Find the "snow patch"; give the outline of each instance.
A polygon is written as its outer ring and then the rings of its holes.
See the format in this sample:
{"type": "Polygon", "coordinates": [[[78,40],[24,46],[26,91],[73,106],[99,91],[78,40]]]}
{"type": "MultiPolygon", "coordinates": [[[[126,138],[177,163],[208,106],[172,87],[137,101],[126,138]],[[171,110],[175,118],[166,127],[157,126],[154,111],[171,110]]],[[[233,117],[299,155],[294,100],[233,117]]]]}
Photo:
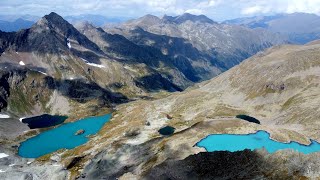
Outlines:
{"type": "Polygon", "coordinates": [[[33,162],[27,162],[28,165],[32,163],[33,162]]]}
{"type": "Polygon", "coordinates": [[[85,63],[90,63],[85,59],[81,58],[85,63]]]}
{"type": "Polygon", "coordinates": [[[10,164],[9,167],[11,167],[15,165],[16,164],[10,164]]]}
{"type": "Polygon", "coordinates": [[[104,65],[94,64],[96,63],[91,63],[85,59],[81,58],[87,65],[97,67],[102,68],[106,67],[104,65]]]}
{"type": "Polygon", "coordinates": [[[0,173],[2,173],[7,172],[2,170],[2,169],[0,169],[0,173]]]}
{"type": "Polygon", "coordinates": [[[67,38],[67,45],[70,50],[72,48],[69,38],[67,38]]]}
{"type": "Polygon", "coordinates": [[[5,114],[0,114],[0,119],[3,118],[3,119],[10,118],[10,116],[5,114]]]}
{"type": "Polygon", "coordinates": [[[18,121],[22,122],[23,119],[25,119],[25,117],[22,117],[18,119],[20,120],[18,121]]]}
{"type": "Polygon", "coordinates": [[[137,72],[138,72],[138,71],[128,66],[124,66],[124,68],[130,71],[137,72]]]}
{"type": "Polygon", "coordinates": [[[47,75],[47,73],[41,71],[37,71],[40,73],[44,75],[47,75]]]}
{"type": "Polygon", "coordinates": [[[22,60],[21,62],[20,60],[19,65],[24,66],[25,64],[22,60]]]}
{"type": "Polygon", "coordinates": [[[70,50],[71,48],[72,47],[70,42],[68,40],[67,45],[70,50]]]}
{"type": "Polygon", "coordinates": [[[16,54],[19,54],[17,51],[16,54]]]}
{"type": "Polygon", "coordinates": [[[3,158],[10,156],[4,153],[0,153],[0,159],[3,158]]]}
{"type": "Polygon", "coordinates": [[[106,66],[102,65],[101,65],[93,63],[86,63],[87,65],[96,67],[103,68],[106,66]]]}

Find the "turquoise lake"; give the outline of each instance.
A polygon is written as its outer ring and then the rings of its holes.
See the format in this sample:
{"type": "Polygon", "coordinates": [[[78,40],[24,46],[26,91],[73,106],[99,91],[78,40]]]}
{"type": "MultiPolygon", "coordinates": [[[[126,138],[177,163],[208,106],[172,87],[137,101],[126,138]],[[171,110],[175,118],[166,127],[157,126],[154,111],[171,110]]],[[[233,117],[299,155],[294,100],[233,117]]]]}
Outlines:
{"type": "Polygon", "coordinates": [[[283,143],[271,140],[268,133],[264,131],[259,131],[253,134],[240,135],[226,134],[216,134],[210,135],[198,142],[196,146],[205,148],[208,152],[219,151],[228,151],[232,152],[239,151],[246,149],[250,149],[251,150],[265,148],[269,153],[273,153],[279,150],[286,149],[292,149],[298,151],[302,153],[307,154],[320,151],[320,145],[318,142],[314,141],[308,146],[297,143],[298,142],[283,143]]]}
{"type": "Polygon", "coordinates": [[[38,135],[27,140],[21,143],[18,151],[18,155],[22,157],[29,158],[36,158],[53,152],[63,148],[70,149],[74,148],[87,142],[88,140],[87,136],[96,134],[100,130],[104,124],[110,120],[111,114],[101,116],[85,118],[74,122],[63,124],[56,128],[43,132],[38,135]],[[84,134],[79,135],[75,135],[76,132],[81,129],[85,130],[84,134]]]}

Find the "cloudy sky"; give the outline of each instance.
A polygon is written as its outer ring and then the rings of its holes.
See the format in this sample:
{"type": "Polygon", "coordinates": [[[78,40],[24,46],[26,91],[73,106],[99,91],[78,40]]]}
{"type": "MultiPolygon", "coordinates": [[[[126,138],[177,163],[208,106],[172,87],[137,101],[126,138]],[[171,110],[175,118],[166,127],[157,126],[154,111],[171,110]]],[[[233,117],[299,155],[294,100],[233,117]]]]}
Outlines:
{"type": "Polygon", "coordinates": [[[288,13],[299,12],[314,13],[320,15],[320,0],[1,0],[0,5],[0,14],[28,14],[42,16],[51,12],[54,11],[63,16],[85,14],[98,14],[110,17],[125,17],[134,18],[148,14],[152,14],[161,16],[165,14],[170,15],[178,15],[186,12],[194,14],[203,14],[217,21],[247,16],[264,15],[269,15],[279,13],[288,13]]]}

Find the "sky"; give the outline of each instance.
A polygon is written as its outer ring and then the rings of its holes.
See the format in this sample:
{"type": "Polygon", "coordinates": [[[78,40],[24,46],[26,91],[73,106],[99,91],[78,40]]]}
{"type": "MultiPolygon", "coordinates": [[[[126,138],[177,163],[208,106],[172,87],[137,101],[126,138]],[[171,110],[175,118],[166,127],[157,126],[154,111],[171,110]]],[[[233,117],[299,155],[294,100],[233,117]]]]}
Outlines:
{"type": "Polygon", "coordinates": [[[314,13],[320,15],[320,0],[0,0],[0,15],[6,15],[29,14],[31,15],[42,16],[53,11],[63,16],[71,15],[90,14],[94,14],[103,15],[109,17],[118,17],[135,18],[140,17],[146,14],[151,14],[159,16],[165,15],[179,15],[184,13],[199,14],[203,14],[216,21],[220,21],[228,19],[232,19],[242,17],[279,14],[280,13],[292,13],[297,12],[314,13]]]}

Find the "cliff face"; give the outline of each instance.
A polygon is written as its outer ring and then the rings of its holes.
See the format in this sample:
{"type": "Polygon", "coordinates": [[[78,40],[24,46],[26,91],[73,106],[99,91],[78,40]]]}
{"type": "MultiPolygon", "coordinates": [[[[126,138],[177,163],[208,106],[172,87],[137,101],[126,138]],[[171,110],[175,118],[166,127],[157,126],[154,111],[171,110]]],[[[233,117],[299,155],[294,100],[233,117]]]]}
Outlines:
{"type": "Polygon", "coordinates": [[[94,83],[90,83],[80,80],[64,80],[60,81],[36,71],[22,70],[12,70],[7,72],[2,72],[1,77],[1,102],[2,106],[1,109],[16,115],[28,115],[34,114],[49,113],[53,112],[61,114],[72,114],[67,110],[71,110],[77,106],[93,101],[97,101],[97,108],[102,105],[111,108],[112,103],[122,103],[128,101],[128,98],[119,93],[114,93],[107,90],[94,83]],[[67,109],[59,108],[57,109],[58,105],[66,108],[67,109]]]}

